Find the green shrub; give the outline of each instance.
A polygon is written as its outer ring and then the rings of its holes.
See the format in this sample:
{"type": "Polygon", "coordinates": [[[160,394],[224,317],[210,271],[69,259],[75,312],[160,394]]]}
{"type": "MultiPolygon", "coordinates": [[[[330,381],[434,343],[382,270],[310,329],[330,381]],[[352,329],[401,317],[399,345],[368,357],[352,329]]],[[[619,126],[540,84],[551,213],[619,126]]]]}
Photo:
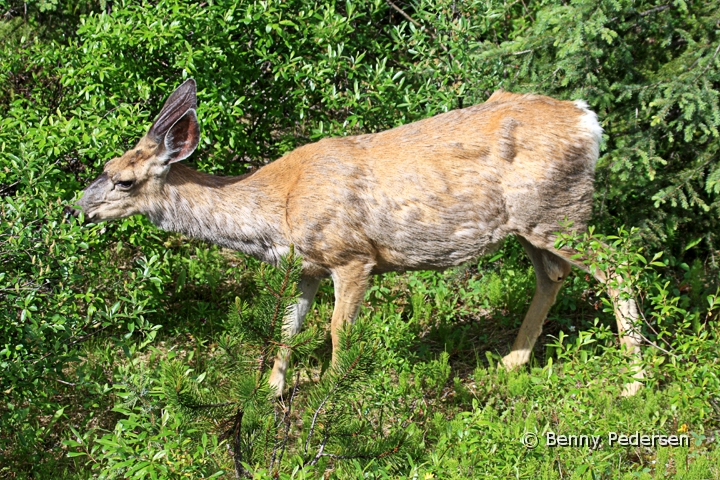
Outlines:
{"type": "MultiPolygon", "coordinates": [[[[579,1],[572,2],[396,1],[373,0],[256,2],[251,0],[70,2],[0,0],[0,325],[0,451],[2,476],[86,478],[90,475],[197,476],[233,471],[224,443],[210,433],[167,416],[159,388],[166,360],[202,370],[212,363],[236,297],[252,305],[258,262],[157,230],[142,218],[84,227],[62,212],[106,161],[126,150],[141,136],[168,92],[186,76],[198,80],[203,142],[190,163],[211,174],[238,174],[267,163],[297,146],[326,136],[373,132],[485,100],[495,88],[586,100],[601,118],[606,137],[597,167],[594,225],[606,233],[633,225],[638,233],[613,239],[619,252],[601,261],[627,263],[641,302],[648,388],[636,399],[616,401],[627,360],[617,351],[610,308],[582,274],[570,276],[546,327],[555,339],[542,339],[536,369],[512,374],[494,369],[529,301],[533,275],[517,244],[508,241],[498,257],[450,271],[387,276],[374,282],[363,316],[378,347],[375,360],[379,373],[361,382],[366,396],[344,406],[384,414],[366,417],[377,428],[407,427],[418,441],[404,447],[402,460],[351,459],[326,472],[337,477],[441,476],[618,477],[718,476],[714,433],[718,428],[718,221],[720,210],[718,67],[717,2],[579,1]],[[688,451],[528,452],[517,443],[522,432],[560,423],[580,431],[626,425],[673,433],[684,424],[700,441],[688,451]],[[612,423],[599,420],[610,408],[612,423]]],[[[332,305],[330,286],[324,283],[308,324],[324,329],[332,305]]],[[[326,345],[313,352],[297,371],[324,373],[330,348],[326,345]]]]}

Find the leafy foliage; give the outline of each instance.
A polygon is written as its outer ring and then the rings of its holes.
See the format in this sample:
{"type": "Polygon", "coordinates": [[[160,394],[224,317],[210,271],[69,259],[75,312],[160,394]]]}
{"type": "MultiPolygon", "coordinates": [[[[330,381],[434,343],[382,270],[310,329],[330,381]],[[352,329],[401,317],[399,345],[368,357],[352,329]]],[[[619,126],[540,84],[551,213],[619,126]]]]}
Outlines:
{"type": "MultiPolygon", "coordinates": [[[[696,478],[717,477],[718,381],[718,220],[720,216],[718,3],[709,1],[599,0],[517,2],[430,0],[285,1],[215,0],[104,1],[0,0],[0,360],[0,472],[5,476],[37,478],[228,476],[235,470],[216,427],[171,416],[183,402],[235,402],[233,408],[209,410],[205,421],[234,413],[241,399],[255,398],[242,425],[257,425],[258,437],[245,436],[245,468],[258,476],[317,477],[476,476],[696,478]],[[238,174],[263,165],[299,145],[325,137],[378,131],[452,109],[482,102],[497,88],[586,100],[601,118],[606,138],[597,167],[595,223],[602,232],[619,232],[601,266],[620,265],[631,276],[641,304],[648,388],[636,399],[616,400],[626,364],[609,329],[610,307],[582,275],[570,277],[544,329],[550,336],[537,349],[531,370],[511,373],[496,369],[497,355],[505,352],[533,290],[530,266],[516,243],[508,242],[496,256],[445,273],[425,272],[386,276],[375,281],[339,371],[327,367],[329,352],[321,337],[332,307],[330,286],[323,284],[307,331],[296,339],[294,418],[278,411],[262,391],[264,367],[276,352],[280,325],[263,316],[276,301],[260,295],[268,287],[256,261],[157,230],[141,217],[88,227],[62,215],[63,209],[107,161],[130,147],[143,133],[167,93],[186,76],[198,80],[203,142],[191,162],[211,174],[238,174]],[[578,433],[619,429],[694,434],[688,450],[525,450],[518,441],[523,432],[552,430],[578,433]],[[290,418],[287,455],[270,463],[278,429],[290,418]],[[340,374],[372,352],[357,377],[340,374]],[[239,375],[241,369],[261,362],[258,376],[239,375]],[[239,362],[240,354],[255,355],[252,365],[239,362]],[[180,390],[167,389],[172,377],[180,390]]],[[[597,236],[571,240],[580,248],[598,249],[597,236]]]]}

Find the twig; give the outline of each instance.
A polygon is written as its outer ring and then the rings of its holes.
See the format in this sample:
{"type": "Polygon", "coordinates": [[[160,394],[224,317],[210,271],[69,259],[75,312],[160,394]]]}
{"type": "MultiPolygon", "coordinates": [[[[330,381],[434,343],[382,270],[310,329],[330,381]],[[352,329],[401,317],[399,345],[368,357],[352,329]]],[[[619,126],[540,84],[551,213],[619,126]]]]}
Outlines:
{"type": "Polygon", "coordinates": [[[316,464],[319,459],[323,456],[323,452],[327,442],[329,435],[325,435],[317,453],[315,457],[310,461],[308,465],[312,466],[316,464]]]}
{"type": "Polygon", "coordinates": [[[531,14],[530,13],[524,0],[521,0],[521,2],[527,15],[528,15],[532,22],[535,22],[535,20],[531,14]]]}
{"type": "Polygon", "coordinates": [[[654,13],[668,9],[671,5],[670,4],[666,4],[666,5],[657,6],[648,10],[639,13],[640,16],[646,16],[650,14],[654,13]]]}
{"type": "MultiPolygon", "coordinates": [[[[642,333],[634,324],[632,328],[625,332],[625,335],[632,335],[636,334],[644,340],[648,345],[652,346],[666,354],[681,361],[682,363],[683,359],[675,354],[674,354],[653,342],[644,335],[642,333]]],[[[639,313],[646,325],[652,329],[654,333],[658,334],[652,327],[646,319],[643,313],[638,309],[639,313]]],[[[669,347],[671,346],[665,340],[665,342],[669,347]]]]}
{"type": "Polygon", "coordinates": [[[705,72],[709,69],[718,53],[720,50],[720,44],[718,44],[718,46],[715,51],[712,57],[703,71],[695,77],[691,83],[693,83],[700,77],[705,74],[705,72]]]}
{"type": "Polygon", "coordinates": [[[645,316],[643,312],[638,309],[640,315],[643,319],[644,323],[651,329],[653,333],[657,336],[670,348],[672,348],[672,347],[669,342],[668,342],[664,339],[660,337],[660,335],[652,326],[648,321],[645,316]]]}
{"type": "MultiPolygon", "coordinates": [[[[89,338],[97,334],[111,326],[113,324],[109,324],[91,333],[86,335],[85,335],[67,344],[68,347],[84,341],[89,338]]],[[[32,362],[32,366],[43,360],[56,352],[51,352],[44,355],[32,362]]]]}
{"type": "Polygon", "coordinates": [[[8,191],[19,184],[19,182],[15,182],[15,183],[9,185],[0,190],[0,195],[1,195],[7,191],[8,191]]]}
{"type": "Polygon", "coordinates": [[[70,386],[74,387],[78,385],[75,383],[68,382],[55,378],[54,380],[58,382],[59,383],[70,386]]]}
{"type": "Polygon", "coordinates": [[[13,293],[21,291],[36,291],[40,289],[42,287],[25,287],[19,288],[21,287],[17,288],[0,288],[0,292],[5,293],[13,293]]]}
{"type": "MultiPolygon", "coordinates": [[[[672,196],[686,184],[694,178],[692,176],[685,179],[680,185],[676,186],[673,190],[659,198],[655,201],[665,201],[665,199],[672,196]]],[[[696,168],[691,174],[692,175],[698,172],[700,170],[706,166],[710,163],[710,161],[714,160],[714,157],[710,157],[706,162],[696,168]]],[[[720,49],[720,44],[717,48],[720,49]]],[[[716,52],[717,55],[717,49],[716,52]]]]}
{"type": "MultiPolygon", "coordinates": [[[[394,3],[390,0],[386,0],[386,2],[389,6],[395,10],[402,16],[409,21],[422,30],[427,32],[433,40],[437,40],[437,36],[427,29],[422,25],[411,17],[399,7],[394,3]]],[[[447,47],[441,43],[438,44],[443,50],[444,52],[448,53],[447,47]]]]}
{"type": "Polygon", "coordinates": [[[356,367],[360,360],[363,351],[361,351],[348,368],[342,378],[338,379],[332,389],[327,394],[315,412],[311,424],[305,446],[305,452],[307,453],[310,441],[314,432],[315,426],[319,413],[327,402],[341,385],[342,383],[356,367]]]}
{"type": "Polygon", "coordinates": [[[244,410],[238,410],[235,416],[233,424],[230,431],[226,432],[227,433],[232,432],[233,436],[232,455],[234,463],[236,478],[241,479],[246,473],[242,464],[242,455],[240,451],[240,439],[242,420],[244,414],[244,410]]]}
{"type": "Polygon", "coordinates": [[[207,404],[183,404],[184,407],[195,409],[202,409],[217,408],[236,405],[236,402],[223,402],[225,403],[207,404]]]}
{"type": "Polygon", "coordinates": [[[314,431],[317,418],[321,410],[334,392],[334,387],[323,400],[319,406],[314,413],[313,417],[306,441],[305,446],[305,452],[309,451],[309,444],[314,431]]]}
{"type": "Polygon", "coordinates": [[[420,23],[415,20],[390,0],[386,0],[387,4],[392,8],[398,12],[399,14],[419,28],[424,29],[420,23]]]}
{"type": "MultiPolygon", "coordinates": [[[[671,7],[670,3],[665,5],[657,6],[645,11],[641,12],[637,14],[642,17],[665,10],[671,7]]],[[[616,16],[609,19],[608,23],[610,23],[618,19],[620,17],[616,16]]]]}
{"type": "Polygon", "coordinates": [[[280,421],[285,423],[285,427],[283,439],[281,446],[274,448],[270,465],[270,470],[271,472],[275,461],[276,453],[279,447],[280,452],[277,463],[281,464],[289,437],[289,431],[291,423],[289,419],[293,402],[298,388],[300,372],[296,372],[294,385],[288,402],[287,408],[284,413],[283,419],[280,421]]]}
{"type": "Polygon", "coordinates": [[[118,106],[116,106],[107,111],[101,118],[101,120],[105,119],[107,116],[118,108],[118,106]]]}
{"type": "Polygon", "coordinates": [[[390,450],[383,452],[378,455],[340,455],[329,453],[324,453],[320,452],[318,457],[327,457],[337,459],[379,459],[395,453],[398,451],[404,442],[401,442],[390,450]]]}
{"type": "Polygon", "coordinates": [[[661,347],[647,338],[640,332],[636,330],[631,333],[635,333],[641,337],[645,342],[666,354],[672,357],[677,359],[682,362],[686,361],[685,360],[678,356],[661,347]]]}

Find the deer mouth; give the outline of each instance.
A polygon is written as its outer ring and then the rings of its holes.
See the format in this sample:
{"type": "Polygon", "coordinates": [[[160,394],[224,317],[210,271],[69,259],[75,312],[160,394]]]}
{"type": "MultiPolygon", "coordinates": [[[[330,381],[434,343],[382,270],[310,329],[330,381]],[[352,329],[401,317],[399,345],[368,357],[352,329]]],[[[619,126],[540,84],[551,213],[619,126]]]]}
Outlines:
{"type": "Polygon", "coordinates": [[[80,215],[81,211],[82,210],[73,207],[67,206],[65,206],[63,210],[63,214],[68,217],[71,216],[76,218],[80,215]]]}
{"type": "MultiPolygon", "coordinates": [[[[83,211],[82,209],[75,208],[71,206],[65,206],[63,210],[63,214],[67,217],[71,217],[78,218],[83,211]]],[[[84,221],[85,224],[92,223],[92,214],[86,211],[85,210],[84,221]]]]}

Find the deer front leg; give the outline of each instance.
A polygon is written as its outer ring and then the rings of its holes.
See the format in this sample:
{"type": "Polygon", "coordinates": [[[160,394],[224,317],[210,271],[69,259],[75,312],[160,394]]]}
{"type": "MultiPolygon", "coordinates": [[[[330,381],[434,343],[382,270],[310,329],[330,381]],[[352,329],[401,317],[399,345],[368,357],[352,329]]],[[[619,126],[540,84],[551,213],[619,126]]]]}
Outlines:
{"type": "Polygon", "coordinates": [[[335,293],[335,303],[331,325],[331,335],[333,348],[332,355],[332,364],[336,366],[338,352],[341,347],[339,334],[346,322],[353,323],[357,316],[366,291],[370,273],[373,267],[372,262],[365,262],[356,260],[333,270],[332,275],[335,293]]]}
{"type": "MultiPolygon", "coordinates": [[[[309,311],[319,286],[320,279],[308,277],[302,277],[298,284],[300,295],[297,301],[290,309],[284,319],[284,332],[287,337],[291,337],[300,331],[304,320],[309,311]]],[[[290,352],[283,349],[276,357],[273,369],[269,379],[269,383],[275,390],[277,396],[281,395],[285,384],[285,376],[289,361],[290,352]]]]}

